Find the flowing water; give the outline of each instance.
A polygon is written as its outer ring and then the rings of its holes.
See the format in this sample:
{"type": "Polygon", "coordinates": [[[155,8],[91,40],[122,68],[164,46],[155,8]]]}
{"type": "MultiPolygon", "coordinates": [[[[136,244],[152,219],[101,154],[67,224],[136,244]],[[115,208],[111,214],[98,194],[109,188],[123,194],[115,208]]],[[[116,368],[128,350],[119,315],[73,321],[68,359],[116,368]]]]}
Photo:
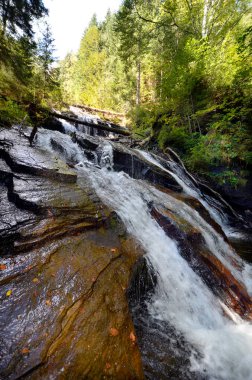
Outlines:
{"type": "MultiPolygon", "coordinates": [[[[217,232],[198,211],[169,192],[163,192],[147,181],[134,179],[122,171],[118,172],[114,171],[113,152],[117,145],[97,136],[97,147],[90,158],[77,143],[73,142],[69,134],[64,135],[58,132],[40,130],[37,139],[37,146],[63,158],[68,162],[74,163],[77,170],[80,183],[82,179],[88,180],[102,201],[115,211],[124,223],[128,231],[140,244],[145,252],[146,260],[156,275],[156,283],[153,291],[145,301],[142,310],[135,319],[136,331],[145,330],[140,342],[147,379],[189,379],[252,380],[252,325],[243,319],[225,304],[224,300],[215,295],[202,278],[192,268],[182,256],[177,242],[172,236],[168,236],[151,214],[151,208],[167,210],[199,231],[203,237],[206,248],[217,258],[248,291],[252,295],[252,274],[251,265],[243,261],[230,246],[221,233],[217,232]],[[174,356],[175,362],[165,355],[165,351],[174,356]],[[158,336],[157,345],[153,343],[158,336]]],[[[147,163],[157,166],[164,171],[168,171],[182,187],[184,192],[198,200],[225,232],[232,233],[219,202],[210,203],[189,177],[184,174],[182,168],[171,161],[168,168],[156,157],[146,152],[132,149],[132,153],[142,156],[147,163]]],[[[66,132],[72,134],[73,128],[64,123],[66,132]]],[[[84,128],[82,132],[90,132],[84,128]]]]}

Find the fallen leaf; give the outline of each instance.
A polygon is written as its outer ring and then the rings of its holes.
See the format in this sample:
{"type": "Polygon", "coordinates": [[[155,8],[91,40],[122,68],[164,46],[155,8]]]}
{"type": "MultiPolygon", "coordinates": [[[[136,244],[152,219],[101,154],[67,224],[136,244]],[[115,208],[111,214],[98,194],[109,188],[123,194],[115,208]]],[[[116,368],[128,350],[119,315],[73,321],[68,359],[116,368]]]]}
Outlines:
{"type": "Polygon", "coordinates": [[[47,306],[51,306],[51,304],[52,304],[50,300],[46,300],[46,304],[47,306]]]}
{"type": "Polygon", "coordinates": [[[26,354],[27,354],[31,351],[26,347],[22,349],[21,352],[21,353],[25,355],[26,354]]]}
{"type": "Polygon", "coordinates": [[[133,334],[133,330],[130,334],[130,339],[134,344],[136,341],[136,337],[134,333],[133,334]]]}
{"type": "Polygon", "coordinates": [[[24,271],[25,272],[29,271],[34,267],[31,265],[27,267],[24,271]]]}
{"type": "Polygon", "coordinates": [[[12,290],[8,290],[6,293],[7,298],[8,297],[11,296],[12,292],[12,290]]]}
{"type": "Polygon", "coordinates": [[[54,215],[51,210],[47,210],[47,213],[48,217],[53,217],[54,215]]]}
{"type": "Polygon", "coordinates": [[[117,249],[116,248],[112,248],[111,251],[112,253],[116,253],[117,251],[117,249]]]}
{"type": "Polygon", "coordinates": [[[39,279],[38,278],[34,278],[32,281],[34,282],[32,283],[38,283],[39,281],[39,279]]]}
{"type": "Polygon", "coordinates": [[[119,335],[119,331],[115,328],[111,327],[110,330],[110,335],[114,337],[119,335]]]}
{"type": "Polygon", "coordinates": [[[3,271],[1,270],[6,270],[7,268],[8,267],[4,264],[0,264],[0,270],[3,271]]]}
{"type": "Polygon", "coordinates": [[[110,369],[111,368],[111,364],[110,363],[106,363],[105,368],[106,369],[110,369]]]}

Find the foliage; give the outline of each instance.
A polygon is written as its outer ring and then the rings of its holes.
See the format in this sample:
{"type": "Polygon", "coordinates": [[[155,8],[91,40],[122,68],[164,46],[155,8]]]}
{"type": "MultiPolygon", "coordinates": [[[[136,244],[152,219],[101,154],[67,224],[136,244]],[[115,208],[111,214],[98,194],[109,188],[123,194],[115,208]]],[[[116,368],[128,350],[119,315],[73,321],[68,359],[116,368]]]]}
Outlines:
{"type": "MultiPolygon", "coordinates": [[[[40,18],[47,13],[42,0],[22,1],[8,1],[4,0],[0,2],[0,91],[1,103],[0,107],[1,111],[0,119],[1,125],[8,125],[22,122],[30,102],[45,105],[61,101],[61,95],[58,83],[59,73],[57,69],[53,67],[54,58],[53,55],[54,48],[50,29],[46,22],[42,37],[38,44],[34,40],[32,26],[34,20],[40,18]]],[[[30,120],[27,116],[26,122],[30,120]]]]}
{"type": "MultiPolygon", "coordinates": [[[[108,12],[104,22],[98,22],[94,15],[81,39],[78,54],[68,54],[57,69],[53,67],[53,41],[48,26],[37,48],[30,37],[32,33],[31,21],[42,16],[46,11],[41,0],[35,0],[33,10],[27,8],[28,1],[0,1],[1,18],[0,31],[0,92],[7,97],[23,102],[33,101],[45,104],[59,102],[63,99],[66,103],[83,103],[94,107],[124,112],[130,119],[135,135],[144,137],[151,135],[151,140],[163,150],[169,145],[180,153],[190,169],[209,176],[220,167],[225,167],[221,174],[213,176],[219,181],[228,181],[235,185],[243,183],[252,163],[251,144],[251,119],[252,67],[251,63],[252,41],[251,8],[248,0],[211,1],[207,0],[124,0],[117,14],[108,12]],[[241,176],[237,167],[246,174],[241,176]],[[15,33],[21,27],[21,33],[15,33]]],[[[14,112],[10,107],[10,116],[14,112]]]]}
{"type": "MultiPolygon", "coordinates": [[[[62,90],[66,100],[84,103],[101,108],[109,108],[126,112],[131,121],[135,134],[144,137],[151,134],[162,150],[169,145],[182,155],[187,165],[193,170],[209,176],[216,167],[223,165],[227,168],[226,173],[232,173],[235,163],[245,168],[251,166],[251,131],[248,126],[251,115],[251,77],[252,26],[250,21],[251,11],[247,0],[219,2],[182,0],[125,0],[116,15],[112,15],[109,11],[104,22],[99,24],[94,18],[85,32],[77,56],[67,56],[61,66],[62,90]]],[[[223,180],[235,183],[234,175],[223,174],[223,180]]]]}
{"type": "Polygon", "coordinates": [[[27,114],[24,108],[16,103],[10,100],[8,100],[0,99],[0,116],[1,114],[0,122],[0,126],[10,126],[14,123],[20,124],[27,116],[27,114]]]}
{"type": "Polygon", "coordinates": [[[33,20],[41,18],[43,15],[47,14],[47,10],[44,5],[42,0],[0,0],[0,15],[2,26],[2,31],[4,35],[8,32],[15,35],[21,30],[23,34],[31,38],[33,34],[32,25],[33,20]]]}
{"type": "Polygon", "coordinates": [[[129,99],[129,87],[127,84],[125,69],[122,61],[117,53],[118,49],[118,41],[115,37],[114,27],[115,17],[108,11],[105,21],[99,24],[94,16],[84,33],[80,43],[80,47],[77,55],[72,54],[68,54],[60,64],[60,80],[63,98],[66,102],[81,103],[95,107],[112,109],[120,111],[123,108],[127,107],[126,104],[129,99]]]}

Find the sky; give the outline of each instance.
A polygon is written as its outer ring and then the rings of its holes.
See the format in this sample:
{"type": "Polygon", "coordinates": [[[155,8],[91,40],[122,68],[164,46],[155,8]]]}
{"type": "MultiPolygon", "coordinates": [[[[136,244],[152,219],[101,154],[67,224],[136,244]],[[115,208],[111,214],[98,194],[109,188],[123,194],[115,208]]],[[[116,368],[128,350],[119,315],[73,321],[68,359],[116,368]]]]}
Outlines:
{"type": "Polygon", "coordinates": [[[54,44],[56,49],[55,56],[60,59],[63,59],[68,52],[78,50],[82,35],[94,13],[97,15],[97,19],[101,21],[105,18],[108,8],[112,11],[118,10],[122,0],[44,0],[44,4],[49,10],[49,17],[48,21],[51,27],[54,40],[55,38],[54,44]]]}

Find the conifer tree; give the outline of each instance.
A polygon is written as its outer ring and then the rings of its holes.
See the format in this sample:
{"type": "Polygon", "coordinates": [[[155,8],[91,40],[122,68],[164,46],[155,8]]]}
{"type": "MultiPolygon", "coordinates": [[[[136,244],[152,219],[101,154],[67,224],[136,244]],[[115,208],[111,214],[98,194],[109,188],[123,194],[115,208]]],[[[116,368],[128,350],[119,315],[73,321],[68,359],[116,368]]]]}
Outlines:
{"type": "Polygon", "coordinates": [[[22,30],[23,34],[31,38],[33,34],[32,26],[33,19],[38,19],[47,14],[47,10],[44,5],[42,0],[0,0],[0,14],[2,25],[2,33],[5,34],[9,32],[16,35],[17,29],[22,30]]]}

